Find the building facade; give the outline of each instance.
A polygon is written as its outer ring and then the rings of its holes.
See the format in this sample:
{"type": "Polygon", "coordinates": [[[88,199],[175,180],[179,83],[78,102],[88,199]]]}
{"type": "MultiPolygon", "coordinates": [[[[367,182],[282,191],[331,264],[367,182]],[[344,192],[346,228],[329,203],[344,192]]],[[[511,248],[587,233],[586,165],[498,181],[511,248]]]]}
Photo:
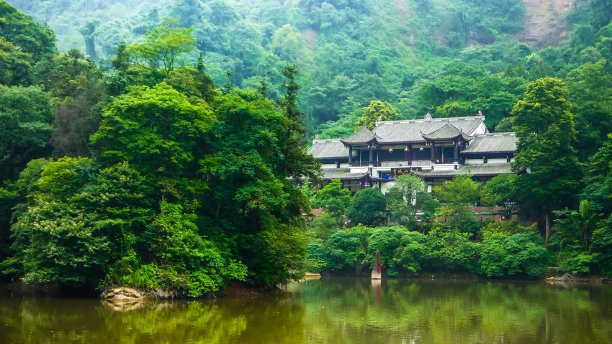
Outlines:
{"type": "Polygon", "coordinates": [[[500,174],[511,173],[510,164],[516,150],[517,139],[514,133],[489,133],[485,123],[485,117],[481,115],[466,117],[434,118],[428,113],[424,119],[416,120],[384,121],[377,122],[374,129],[370,130],[364,127],[345,139],[315,139],[308,153],[321,161],[323,169],[323,181],[329,181],[340,178],[344,186],[354,192],[367,187],[379,187],[384,193],[392,185],[396,177],[402,174],[413,173],[422,177],[430,186],[452,179],[455,175],[470,173],[475,180],[484,182],[500,174]]]}

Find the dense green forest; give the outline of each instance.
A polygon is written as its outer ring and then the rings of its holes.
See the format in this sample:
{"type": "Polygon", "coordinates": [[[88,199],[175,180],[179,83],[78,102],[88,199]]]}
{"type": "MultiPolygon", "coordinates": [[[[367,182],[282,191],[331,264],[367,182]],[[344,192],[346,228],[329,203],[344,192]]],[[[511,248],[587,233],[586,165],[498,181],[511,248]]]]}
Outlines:
{"type": "Polygon", "coordinates": [[[604,0],[578,1],[567,15],[570,31],[568,42],[544,48],[529,46],[516,38],[524,23],[525,5],[519,0],[284,1],[178,0],[172,1],[0,1],[0,176],[0,271],[5,277],[30,282],[57,282],[95,287],[122,285],[176,290],[194,297],[219,289],[231,278],[270,286],[297,277],[306,269],[337,271],[369,264],[373,250],[380,249],[390,274],[424,271],[470,271],[489,276],[538,275],[544,266],[557,265],[560,272],[610,275],[612,251],[612,22],[612,4],[604,0]],[[491,130],[516,130],[519,142],[514,171],[531,171],[515,176],[501,176],[480,187],[464,175],[429,193],[422,192],[420,180],[404,181],[385,196],[372,189],[351,196],[334,184],[320,190],[295,188],[289,180],[317,176],[317,163],[305,153],[306,138],[318,133],[322,138],[344,136],[378,114],[398,118],[417,118],[429,111],[436,117],[471,115],[481,109],[491,130]],[[523,226],[511,221],[479,223],[467,209],[478,200],[489,205],[503,205],[509,212],[517,208],[540,226],[523,226]],[[307,233],[304,216],[312,205],[326,209],[325,216],[315,219],[307,233]],[[416,222],[416,204],[425,214],[425,222],[416,222]],[[400,227],[381,227],[389,215],[400,227]]]}
{"type": "MultiPolygon", "coordinates": [[[[335,137],[350,134],[356,119],[372,99],[391,103],[404,118],[422,117],[427,110],[438,116],[475,114],[480,109],[488,119],[489,127],[493,129],[502,118],[508,116],[512,107],[525,91],[526,82],[545,76],[565,76],[583,62],[597,62],[599,54],[605,57],[606,43],[598,49],[600,29],[607,25],[611,13],[607,1],[594,1],[591,7],[585,9],[585,1],[579,1],[574,7],[583,9],[570,13],[570,20],[576,25],[567,46],[540,51],[520,42],[515,36],[523,29],[524,3],[519,0],[496,1],[402,0],[319,1],[305,0],[269,1],[201,0],[154,1],[9,1],[39,21],[49,23],[59,37],[58,44],[62,53],[76,47],[93,58],[102,58],[108,64],[120,42],[137,43],[166,17],[178,18],[180,27],[193,28],[199,51],[205,51],[207,70],[217,85],[226,84],[230,72],[231,83],[240,87],[257,87],[264,74],[269,83],[268,93],[273,100],[281,95],[282,69],[287,62],[298,65],[303,72],[298,80],[302,87],[300,106],[307,116],[307,128],[310,136],[335,137]]],[[[182,63],[195,64],[199,55],[195,51],[183,58],[182,63]]]]}

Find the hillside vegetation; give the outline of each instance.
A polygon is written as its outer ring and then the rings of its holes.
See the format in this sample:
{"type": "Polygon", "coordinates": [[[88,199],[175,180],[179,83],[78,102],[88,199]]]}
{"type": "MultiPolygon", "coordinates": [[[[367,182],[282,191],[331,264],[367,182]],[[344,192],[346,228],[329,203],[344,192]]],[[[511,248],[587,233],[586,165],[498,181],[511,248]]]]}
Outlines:
{"type": "MultiPolygon", "coordinates": [[[[42,22],[47,22],[57,35],[60,52],[76,47],[93,57],[109,60],[121,40],[129,44],[141,41],[146,32],[168,17],[178,18],[182,27],[193,27],[199,50],[206,51],[205,61],[208,71],[219,86],[229,82],[240,87],[258,87],[264,74],[270,86],[267,91],[274,100],[279,97],[282,67],[287,63],[294,63],[302,69],[300,105],[307,115],[307,128],[310,135],[320,133],[324,137],[342,136],[350,133],[363,108],[373,100],[389,101],[405,119],[420,117],[428,110],[436,116],[471,115],[482,109],[492,130],[502,118],[508,115],[512,106],[524,91],[526,82],[542,76],[564,76],[570,69],[560,70],[558,57],[568,64],[566,48],[551,48],[544,54],[536,49],[566,43],[573,23],[583,23],[578,14],[566,20],[569,9],[589,7],[584,1],[574,4],[567,1],[397,0],[324,1],[308,0],[266,1],[205,0],[147,1],[28,1],[12,0],[12,4],[42,22]],[[510,69],[518,69],[518,80],[510,69]]],[[[198,56],[195,52],[182,63],[194,63],[198,56]]]]}
{"type": "Polygon", "coordinates": [[[371,262],[373,252],[380,249],[393,274],[421,271],[474,271],[488,276],[539,275],[545,265],[557,263],[560,272],[611,275],[612,239],[612,6],[608,0],[577,1],[565,19],[571,29],[568,42],[542,49],[518,41],[528,7],[518,0],[313,1],[282,1],[178,0],[170,2],[102,1],[14,1],[33,15],[48,14],[51,28],[0,0],[0,274],[6,279],[40,283],[62,283],[91,288],[121,285],[167,290],[194,297],[217,291],[234,278],[263,288],[299,278],[306,268],[346,271],[371,262]],[[407,180],[385,196],[372,187],[353,196],[337,182],[315,191],[306,182],[300,190],[292,182],[303,178],[317,181],[319,163],[306,153],[308,135],[335,137],[351,134],[357,125],[371,125],[376,118],[416,118],[428,111],[437,117],[470,115],[483,111],[489,128],[498,131],[514,130],[519,141],[512,169],[520,174],[499,176],[482,186],[463,174],[428,193],[422,180],[407,180]],[[523,227],[509,220],[479,224],[468,209],[477,201],[503,207],[508,214],[520,209],[522,217],[539,225],[523,227]],[[326,215],[313,221],[308,234],[305,217],[312,204],[326,209],[326,215]],[[65,42],[78,26],[85,53],[65,42]],[[402,226],[371,228],[385,223],[386,214],[402,226]],[[55,21],[70,25],[58,30],[59,42],[52,28],[55,21]],[[425,212],[424,223],[418,224],[416,211],[425,212]]]}

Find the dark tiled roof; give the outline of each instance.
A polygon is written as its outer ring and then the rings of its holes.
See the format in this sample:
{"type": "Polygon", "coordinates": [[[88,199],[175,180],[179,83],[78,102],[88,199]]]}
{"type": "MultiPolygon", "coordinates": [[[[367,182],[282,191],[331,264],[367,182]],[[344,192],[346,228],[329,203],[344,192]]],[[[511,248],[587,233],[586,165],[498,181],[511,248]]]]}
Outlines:
{"type": "Polygon", "coordinates": [[[330,139],[322,140],[318,139],[313,141],[313,145],[309,148],[307,153],[318,159],[344,158],[348,158],[348,148],[338,139],[330,139]]]}
{"type": "Polygon", "coordinates": [[[513,173],[511,169],[509,164],[484,164],[480,165],[465,165],[461,166],[456,170],[442,170],[438,171],[434,170],[430,171],[414,172],[418,175],[422,177],[452,177],[456,175],[465,174],[470,174],[474,176],[494,176],[502,174],[509,174],[513,173]]]}
{"type": "Polygon", "coordinates": [[[327,180],[337,179],[346,180],[360,180],[365,178],[370,179],[374,181],[383,181],[382,179],[376,178],[371,177],[368,172],[358,173],[350,173],[349,169],[327,169],[323,170],[323,174],[322,179],[327,180]]]}
{"type": "Polygon", "coordinates": [[[376,140],[380,143],[409,142],[425,142],[422,133],[431,133],[449,124],[467,135],[471,136],[478,127],[484,121],[484,117],[478,116],[473,116],[469,117],[439,118],[438,119],[424,120],[386,121],[378,122],[376,127],[372,132],[381,138],[376,140]]]}
{"type": "Polygon", "coordinates": [[[365,127],[363,127],[363,128],[346,138],[342,140],[341,141],[348,144],[364,144],[369,143],[374,140],[378,140],[381,138],[380,137],[365,127]]]}
{"type": "Polygon", "coordinates": [[[464,154],[494,153],[506,153],[515,152],[518,139],[514,132],[505,132],[503,133],[492,133],[476,135],[467,148],[460,153],[464,154]]]}
{"type": "Polygon", "coordinates": [[[424,133],[421,135],[426,139],[432,140],[441,139],[453,139],[460,136],[466,141],[470,141],[471,137],[466,135],[460,130],[453,125],[448,122],[432,132],[426,134],[424,133]]]}

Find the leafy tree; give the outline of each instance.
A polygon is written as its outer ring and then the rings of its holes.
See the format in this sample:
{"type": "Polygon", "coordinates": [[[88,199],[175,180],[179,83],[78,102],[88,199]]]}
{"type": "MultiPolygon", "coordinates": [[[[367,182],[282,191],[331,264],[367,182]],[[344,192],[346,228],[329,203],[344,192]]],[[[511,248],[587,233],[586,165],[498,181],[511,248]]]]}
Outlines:
{"type": "Polygon", "coordinates": [[[386,200],[384,195],[376,188],[369,188],[358,191],[353,197],[353,200],[347,212],[348,219],[354,224],[363,224],[367,226],[373,226],[384,221],[386,214],[386,200]]]}
{"type": "Polygon", "coordinates": [[[55,54],[57,51],[55,45],[55,36],[52,30],[46,25],[42,26],[35,22],[31,17],[16,9],[5,1],[1,1],[0,6],[0,33],[6,40],[11,43],[21,51],[32,56],[32,61],[37,62],[41,60],[46,56],[55,54]]]}
{"type": "Polygon", "coordinates": [[[499,206],[503,206],[506,214],[505,218],[510,220],[513,214],[517,209],[516,200],[518,189],[517,191],[516,181],[518,176],[514,174],[503,174],[493,178],[484,185],[482,189],[482,199],[483,203],[490,207],[499,206]]]}
{"type": "Polygon", "coordinates": [[[386,194],[387,202],[387,206],[391,213],[391,218],[400,222],[400,224],[409,223],[413,225],[416,223],[416,215],[417,209],[421,205],[417,203],[419,193],[426,192],[426,187],[424,181],[418,176],[411,174],[405,174],[398,177],[396,181],[386,194]]]}
{"type": "Polygon", "coordinates": [[[160,212],[155,218],[144,237],[150,253],[154,258],[150,264],[141,266],[141,270],[149,270],[153,272],[152,279],[145,284],[139,286],[179,290],[188,290],[189,296],[194,297],[200,296],[205,293],[218,290],[229,279],[243,280],[246,276],[246,268],[243,264],[223,256],[222,252],[217,248],[213,242],[206,240],[198,233],[198,229],[195,224],[196,214],[185,213],[180,205],[172,204],[162,201],[160,212]]]}
{"type": "Polygon", "coordinates": [[[368,241],[368,257],[367,262],[374,266],[375,252],[380,250],[382,264],[384,271],[391,276],[398,276],[400,272],[406,271],[415,272],[420,271],[424,260],[426,236],[420,233],[410,231],[400,225],[393,227],[379,227],[372,229],[368,241]]]}
{"type": "Polygon", "coordinates": [[[368,106],[363,109],[363,114],[358,120],[356,124],[356,129],[359,129],[365,126],[369,129],[373,129],[376,122],[380,120],[385,121],[401,119],[396,110],[393,108],[391,104],[377,100],[372,100],[368,106]]]}
{"type": "Polygon", "coordinates": [[[105,109],[100,127],[92,137],[92,142],[98,153],[101,160],[108,166],[124,161],[128,162],[148,179],[157,184],[158,189],[162,194],[173,197],[178,197],[203,191],[205,181],[188,181],[187,178],[195,178],[207,172],[210,163],[207,159],[207,136],[216,119],[204,101],[193,104],[188,101],[187,97],[166,84],[162,83],[152,88],[144,87],[134,88],[130,93],[115,98],[105,109]]]}
{"type": "Polygon", "coordinates": [[[204,71],[203,63],[198,69],[183,67],[178,68],[169,74],[169,76],[163,81],[188,97],[193,104],[199,100],[204,100],[211,103],[218,92],[209,76],[204,71]]]}
{"type": "Polygon", "coordinates": [[[5,187],[0,188],[0,262],[6,258],[11,254],[9,247],[11,246],[10,231],[10,226],[14,221],[27,207],[26,197],[31,193],[37,190],[36,183],[42,171],[48,162],[45,158],[31,160],[19,174],[19,177],[14,181],[5,181],[5,187]]]}
{"type": "Polygon", "coordinates": [[[467,239],[471,236],[467,233],[462,233],[455,228],[449,227],[447,224],[439,223],[428,233],[424,259],[424,269],[431,271],[476,271],[476,252],[475,245],[467,239]]]}
{"type": "Polygon", "coordinates": [[[195,48],[196,39],[192,37],[193,28],[179,28],[176,19],[168,18],[163,21],[161,26],[147,32],[145,39],[142,43],[133,44],[129,48],[135,56],[142,58],[148,61],[151,67],[157,67],[160,62],[166,75],[173,71],[179,54],[193,51],[195,48]]]}
{"type": "Polygon", "coordinates": [[[280,177],[292,177],[296,179],[303,177],[315,178],[317,176],[316,172],[320,165],[311,155],[307,154],[306,130],[303,125],[304,115],[299,109],[298,102],[298,91],[301,87],[296,81],[298,70],[296,66],[287,65],[283,70],[282,75],[287,79],[283,82],[283,86],[286,90],[285,96],[280,103],[280,106],[286,119],[284,126],[285,135],[281,139],[281,162],[279,174],[280,177]]]}
{"type": "Polygon", "coordinates": [[[15,178],[31,159],[42,157],[49,152],[48,143],[53,127],[52,109],[48,95],[37,87],[6,87],[0,86],[0,174],[4,180],[15,178]]]}
{"type": "Polygon", "coordinates": [[[2,263],[4,273],[14,274],[30,282],[53,282],[95,285],[97,280],[103,276],[104,268],[108,262],[109,247],[105,237],[97,228],[90,226],[92,213],[84,212],[73,196],[94,179],[94,175],[91,161],[85,158],[64,158],[45,165],[35,183],[37,191],[28,195],[27,208],[20,212],[11,227],[13,241],[12,248],[13,256],[2,263]]]}
{"type": "Polygon", "coordinates": [[[566,80],[570,99],[573,105],[572,111],[575,115],[577,138],[575,145],[578,153],[582,160],[596,152],[606,139],[606,135],[612,131],[612,71],[607,60],[602,59],[593,63],[585,63],[568,73],[566,80]]]}
{"type": "Polygon", "coordinates": [[[216,224],[207,229],[208,233],[229,245],[249,268],[249,281],[263,285],[275,284],[299,277],[304,268],[306,243],[304,230],[306,224],[302,214],[309,212],[309,199],[286,178],[304,171],[303,175],[314,175],[312,157],[305,158],[305,150],[298,151],[302,141],[298,134],[290,132],[301,123],[287,113],[294,115],[297,110],[292,103],[277,110],[271,101],[262,97],[256,90],[243,91],[238,89],[233,89],[228,93],[217,98],[214,104],[218,120],[213,131],[217,139],[213,141],[217,166],[210,180],[210,197],[202,200],[207,206],[201,211],[216,224]],[[294,147],[286,147],[293,143],[294,147]]]}
{"type": "Polygon", "coordinates": [[[540,276],[543,269],[549,261],[549,256],[547,251],[544,247],[542,237],[535,233],[525,233],[513,234],[498,232],[486,232],[482,241],[479,245],[480,258],[479,263],[480,273],[490,277],[495,276],[499,277],[504,276],[521,275],[540,276]]]}
{"type": "Polygon", "coordinates": [[[30,56],[26,53],[19,51],[17,47],[10,42],[6,41],[4,37],[0,36],[0,84],[8,86],[23,85],[27,85],[31,83],[32,75],[32,69],[30,56]]]}
{"type": "Polygon", "coordinates": [[[332,234],[326,242],[325,265],[327,269],[332,271],[345,270],[353,267],[357,276],[362,270],[368,249],[368,229],[362,226],[357,226],[343,230],[339,230],[332,234]]]}
{"type": "Polygon", "coordinates": [[[351,193],[349,189],[342,188],[342,182],[338,179],[332,181],[316,193],[316,199],[317,201],[314,206],[323,208],[341,224],[344,222],[343,217],[351,202],[351,193]]]}
{"type": "Polygon", "coordinates": [[[597,265],[597,269],[603,276],[612,277],[612,268],[609,263],[612,258],[612,216],[610,216],[602,223],[600,227],[595,230],[592,237],[591,251],[596,255],[597,265]]]}
{"type": "Polygon", "coordinates": [[[612,134],[609,134],[607,140],[597,153],[590,158],[586,167],[586,174],[583,181],[585,185],[580,197],[589,201],[589,207],[599,214],[605,214],[612,213],[612,134]]]}
{"type": "Polygon", "coordinates": [[[473,232],[474,220],[471,209],[479,199],[480,195],[480,185],[472,180],[470,175],[456,175],[451,181],[447,181],[442,185],[434,187],[434,194],[436,198],[442,202],[443,206],[439,211],[438,216],[451,219],[450,223],[455,228],[463,232],[473,232]]]}
{"type": "Polygon", "coordinates": [[[543,78],[529,84],[528,89],[523,99],[516,104],[512,111],[514,118],[514,128],[518,137],[517,152],[511,168],[517,172],[525,171],[518,178],[517,183],[519,191],[518,198],[523,211],[544,216],[546,220],[546,242],[550,236],[550,217],[552,210],[557,209],[565,205],[569,206],[573,204],[580,186],[579,181],[581,174],[573,145],[576,135],[573,118],[570,109],[571,105],[568,99],[568,92],[561,80],[552,78],[543,78]]]}

